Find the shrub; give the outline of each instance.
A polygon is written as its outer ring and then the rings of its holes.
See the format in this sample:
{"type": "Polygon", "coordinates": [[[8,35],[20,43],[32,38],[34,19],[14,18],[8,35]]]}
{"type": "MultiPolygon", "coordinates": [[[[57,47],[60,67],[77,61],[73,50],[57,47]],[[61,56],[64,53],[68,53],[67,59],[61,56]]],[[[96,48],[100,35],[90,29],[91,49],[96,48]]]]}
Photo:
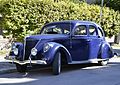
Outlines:
{"type": "MultiPolygon", "coordinates": [[[[42,26],[46,23],[55,21],[70,20],[84,20],[93,21],[99,23],[100,19],[99,14],[100,16],[100,7],[96,5],[89,5],[85,3],[82,2],[78,3],[74,3],[73,1],[67,0],[2,0],[0,6],[0,13],[4,16],[3,20],[0,24],[1,24],[4,30],[6,30],[6,33],[4,34],[11,34],[15,40],[19,41],[23,40],[23,39],[26,35],[35,34],[39,32],[42,26]]],[[[103,17],[102,26],[107,33],[107,36],[110,36],[118,33],[120,26],[120,16],[119,12],[115,12],[114,10],[110,10],[109,8],[104,7],[103,12],[103,17]]]]}

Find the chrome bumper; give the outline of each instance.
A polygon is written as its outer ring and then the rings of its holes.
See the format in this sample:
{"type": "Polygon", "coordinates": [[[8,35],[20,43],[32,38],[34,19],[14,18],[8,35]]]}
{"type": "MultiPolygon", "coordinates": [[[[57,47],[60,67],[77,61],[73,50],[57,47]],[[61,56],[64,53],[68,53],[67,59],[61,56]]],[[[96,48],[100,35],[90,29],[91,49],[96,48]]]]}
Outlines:
{"type": "Polygon", "coordinates": [[[42,60],[28,60],[20,61],[15,59],[14,56],[10,56],[8,57],[9,56],[5,57],[5,61],[8,62],[17,63],[22,65],[27,64],[37,64],[46,65],[48,63],[46,61],[42,60]]]}

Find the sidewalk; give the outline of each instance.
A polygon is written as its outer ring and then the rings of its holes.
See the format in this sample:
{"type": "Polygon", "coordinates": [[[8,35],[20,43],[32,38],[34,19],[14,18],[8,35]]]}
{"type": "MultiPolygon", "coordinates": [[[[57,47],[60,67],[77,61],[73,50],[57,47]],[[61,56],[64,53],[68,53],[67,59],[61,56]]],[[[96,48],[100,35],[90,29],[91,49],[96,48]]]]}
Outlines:
{"type": "Polygon", "coordinates": [[[120,47],[114,47],[113,51],[117,53],[120,58],[120,47]]]}
{"type": "Polygon", "coordinates": [[[120,57],[114,56],[116,57],[114,57],[110,59],[109,58],[109,63],[119,63],[120,65],[120,57]]]}

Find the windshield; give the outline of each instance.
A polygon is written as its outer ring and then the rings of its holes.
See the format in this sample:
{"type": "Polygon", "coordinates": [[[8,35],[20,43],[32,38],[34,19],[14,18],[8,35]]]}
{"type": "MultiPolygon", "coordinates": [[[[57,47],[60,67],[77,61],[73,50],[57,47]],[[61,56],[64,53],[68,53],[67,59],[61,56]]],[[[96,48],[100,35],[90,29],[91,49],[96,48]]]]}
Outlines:
{"type": "Polygon", "coordinates": [[[45,26],[42,31],[41,34],[69,34],[70,32],[70,24],[53,24],[51,25],[45,26]]]}

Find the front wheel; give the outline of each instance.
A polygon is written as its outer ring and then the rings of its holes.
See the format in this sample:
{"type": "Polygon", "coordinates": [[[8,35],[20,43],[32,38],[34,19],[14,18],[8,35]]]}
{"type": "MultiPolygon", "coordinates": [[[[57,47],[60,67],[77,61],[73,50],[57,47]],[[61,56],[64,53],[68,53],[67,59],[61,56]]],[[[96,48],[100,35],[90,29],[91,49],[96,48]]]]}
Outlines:
{"type": "Polygon", "coordinates": [[[16,64],[16,67],[17,71],[21,73],[26,72],[27,68],[27,67],[26,63],[25,65],[16,64]]]}
{"type": "Polygon", "coordinates": [[[55,75],[59,75],[61,71],[61,53],[59,52],[58,51],[55,55],[53,63],[53,68],[52,66],[53,70],[53,74],[55,75]]]}

